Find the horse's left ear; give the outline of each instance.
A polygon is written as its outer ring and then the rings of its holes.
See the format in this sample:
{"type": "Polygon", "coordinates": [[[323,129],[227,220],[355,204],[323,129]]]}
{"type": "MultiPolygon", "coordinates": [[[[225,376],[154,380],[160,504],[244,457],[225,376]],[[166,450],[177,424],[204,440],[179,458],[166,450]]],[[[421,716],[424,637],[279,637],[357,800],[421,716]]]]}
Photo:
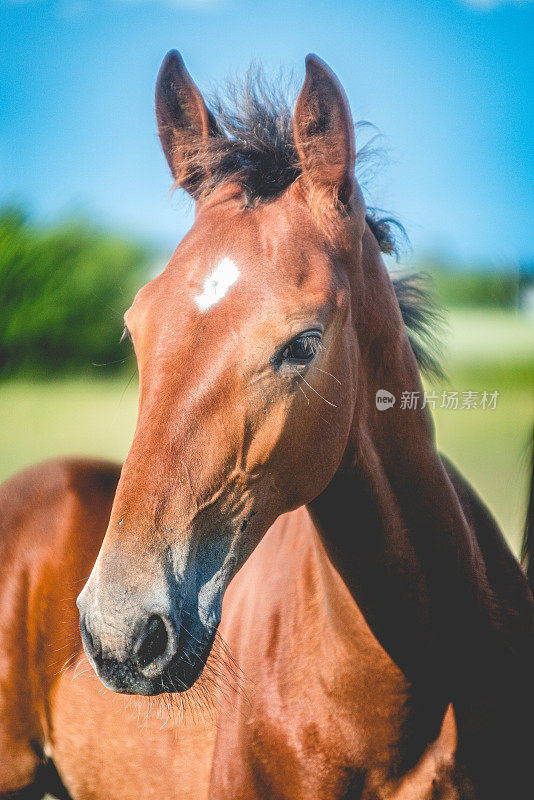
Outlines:
{"type": "Polygon", "coordinates": [[[294,140],[302,166],[304,183],[311,188],[319,188],[332,191],[334,198],[344,204],[349,202],[354,186],[355,147],[354,140],[354,127],[348,102],[344,91],[336,76],[322,60],[311,53],[306,59],[306,74],[304,84],[297,100],[293,121],[294,140]]]}
{"type": "Polygon", "coordinates": [[[164,59],[158,75],[156,87],[156,113],[159,135],[163,150],[172,173],[177,183],[195,198],[206,172],[206,167],[203,163],[202,150],[209,137],[220,134],[214,118],[207,108],[200,92],[187,71],[181,56],[177,51],[170,51],[164,59]]]}

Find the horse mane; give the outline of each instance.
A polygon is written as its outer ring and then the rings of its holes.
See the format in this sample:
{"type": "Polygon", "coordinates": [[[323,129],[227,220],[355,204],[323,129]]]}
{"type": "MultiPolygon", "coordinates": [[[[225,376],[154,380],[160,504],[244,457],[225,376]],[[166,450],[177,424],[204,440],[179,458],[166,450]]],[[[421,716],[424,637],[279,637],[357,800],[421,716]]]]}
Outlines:
{"type": "Polygon", "coordinates": [[[441,364],[442,346],[440,334],[443,330],[445,316],[443,311],[436,302],[427,276],[421,273],[412,273],[392,277],[393,286],[405,326],[409,342],[421,372],[430,378],[441,379],[445,377],[445,373],[441,364]]]}
{"type": "MultiPolygon", "coordinates": [[[[282,76],[275,82],[267,79],[261,67],[251,66],[244,79],[228,80],[219,91],[212,92],[208,99],[208,105],[219,134],[201,142],[189,152],[190,168],[197,178],[195,197],[206,196],[223,183],[234,182],[242,187],[245,205],[249,207],[274,200],[301,175],[301,167],[293,136],[294,84],[282,76]]],[[[422,372],[432,377],[441,377],[439,333],[443,316],[435,303],[425,277],[416,273],[391,278],[412,349],[422,372]]],[[[366,220],[383,253],[398,257],[402,246],[408,240],[404,228],[396,219],[373,208],[368,208],[366,220]]],[[[374,168],[381,154],[374,137],[356,152],[356,170],[360,185],[374,168]]],[[[370,123],[358,122],[355,127],[357,136],[370,123]]]]}

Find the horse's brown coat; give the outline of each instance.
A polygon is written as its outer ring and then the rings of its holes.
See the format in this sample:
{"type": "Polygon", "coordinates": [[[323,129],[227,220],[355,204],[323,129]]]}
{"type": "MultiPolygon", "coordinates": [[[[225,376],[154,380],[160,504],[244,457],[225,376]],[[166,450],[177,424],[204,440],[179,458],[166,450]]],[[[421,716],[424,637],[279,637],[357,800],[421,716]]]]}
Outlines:
{"type": "MultiPolygon", "coordinates": [[[[232,583],[225,601],[222,630],[247,678],[229,684],[232,697],[185,711],[183,721],[176,707],[168,719],[167,710],[143,698],[129,699],[102,688],[84,657],[78,635],[75,596],[92,565],[103,535],[120,470],[111,465],[80,461],[51,462],[27,471],[1,487],[0,504],[3,522],[2,585],[16,587],[21,603],[15,606],[11,594],[3,594],[1,610],[12,613],[3,629],[2,652],[10,674],[2,672],[1,789],[4,794],[32,783],[43,752],[52,757],[72,798],[138,799],[141,787],[144,798],[200,798],[209,797],[346,797],[349,785],[364,796],[411,797],[405,786],[421,786],[420,798],[431,797],[432,786],[450,787],[456,730],[450,714],[439,743],[430,745],[415,768],[393,778],[390,768],[400,761],[414,723],[408,682],[376,641],[319,543],[308,515],[303,508],[279,519],[232,583]],[[16,659],[25,641],[32,643],[22,665],[16,659]],[[236,750],[245,745],[249,754],[244,760],[236,750]],[[218,735],[217,754],[212,771],[213,748],[218,735]],[[264,621],[259,635],[256,619],[264,621]]],[[[457,796],[451,787],[445,797],[457,796]]]]}
{"type": "Polygon", "coordinates": [[[126,318],[134,340],[141,378],[138,427],[115,494],[106,536],[101,542],[118,474],[96,464],[58,463],[28,473],[4,489],[2,636],[2,748],[7,768],[1,789],[9,792],[31,782],[40,751],[50,755],[73,798],[184,797],[232,800],[374,798],[497,798],[527,795],[532,788],[528,758],[532,744],[534,600],[522,572],[483,506],[458,474],[438,456],[428,410],[375,409],[376,390],[422,391],[418,370],[377,241],[365,221],[365,204],[353,176],[355,154],[348,103],[335,77],[317,58],[310,58],[294,118],[295,142],[303,171],[298,179],[269,202],[245,204],[239,169],[227,181],[206,191],[215,159],[210,139],[221,135],[179,58],[171,53],[158,79],[157,111],[162,143],[176,180],[198,198],[196,222],[161,275],[141,290],[126,318]],[[155,612],[181,628],[177,654],[202,659],[204,628],[186,629],[203,602],[203,616],[217,624],[219,600],[225,594],[219,629],[244,675],[234,677],[225,647],[217,640],[200,682],[216,700],[211,719],[163,724],[147,714],[151,700],[138,700],[142,726],[123,698],[101,688],[79,650],[74,599],[101,550],[80,599],[86,648],[103,680],[124,690],[158,691],[178,681],[176,661],[141,677],[133,668],[138,625],[155,612]],[[239,264],[240,279],[217,305],[202,316],[193,301],[208,272],[225,256],[239,264]],[[322,327],[322,349],[303,371],[283,369],[272,355],[297,333],[322,327]],[[50,654],[61,648],[68,667],[59,677],[50,654]],[[104,663],[120,666],[120,679],[104,663]]]}

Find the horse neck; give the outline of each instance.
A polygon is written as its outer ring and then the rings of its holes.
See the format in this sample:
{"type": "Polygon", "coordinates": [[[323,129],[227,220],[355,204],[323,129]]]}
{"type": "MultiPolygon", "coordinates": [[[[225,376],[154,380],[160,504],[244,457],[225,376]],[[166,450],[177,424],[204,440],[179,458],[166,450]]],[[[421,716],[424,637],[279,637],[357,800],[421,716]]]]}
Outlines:
{"type": "MultiPolygon", "coordinates": [[[[421,391],[417,367],[404,331],[399,309],[374,236],[368,230],[364,236],[362,266],[352,269],[353,295],[358,298],[352,314],[355,331],[355,356],[359,365],[358,393],[349,441],[340,467],[326,490],[309,507],[328,553],[376,635],[411,680],[416,680],[428,673],[430,665],[441,663],[441,637],[436,636],[435,617],[432,613],[432,563],[425,555],[422,539],[431,522],[435,540],[447,542],[449,532],[462,527],[464,534],[459,543],[463,558],[473,559],[472,545],[458,501],[445,475],[435,448],[430,420],[423,410],[402,410],[398,401],[387,411],[376,411],[375,398],[377,389],[386,389],[399,398],[402,391],[421,391]]],[[[471,564],[473,573],[478,574],[476,564],[471,564]]]]}
{"type": "MultiPolygon", "coordinates": [[[[532,666],[532,598],[526,600],[523,626],[489,584],[485,562],[474,531],[470,529],[456,493],[436,449],[432,423],[426,411],[401,409],[398,399],[403,391],[422,392],[418,370],[405,333],[397,303],[374,236],[367,230],[363,244],[363,264],[359,275],[356,271],[358,306],[353,309],[359,365],[359,392],[350,436],[341,466],[324,492],[310,504],[309,510],[329,556],[378,639],[412,683],[428,696],[440,693],[442,701],[454,700],[460,729],[478,731],[484,725],[493,746],[505,735],[495,727],[502,723],[506,702],[487,689],[493,678],[500,683],[526,680],[525,662],[532,666]],[[375,410],[375,395],[378,388],[391,390],[398,402],[385,412],[375,410]],[[478,688],[483,673],[485,690],[478,688]]],[[[463,742],[467,752],[478,747],[474,732],[472,741],[463,742]]]]}

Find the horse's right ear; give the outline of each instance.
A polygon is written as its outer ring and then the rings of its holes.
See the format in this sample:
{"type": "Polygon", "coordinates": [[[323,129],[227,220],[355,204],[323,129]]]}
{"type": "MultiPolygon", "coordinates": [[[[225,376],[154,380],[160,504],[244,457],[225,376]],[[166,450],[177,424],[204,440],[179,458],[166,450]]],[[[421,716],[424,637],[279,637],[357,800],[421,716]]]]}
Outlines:
{"type": "Polygon", "coordinates": [[[202,151],[209,137],[218,134],[218,129],[215,120],[207,108],[200,92],[187,71],[181,55],[174,49],[167,54],[162,64],[157,78],[155,103],[159,136],[166,159],[177,184],[196,197],[206,173],[202,164],[202,151]]]}
{"type": "Polygon", "coordinates": [[[296,103],[293,121],[294,140],[302,167],[304,183],[311,189],[316,188],[322,189],[344,204],[349,203],[354,187],[354,173],[355,159],[354,128],[348,102],[342,86],[330,68],[317,56],[311,54],[306,57],[306,74],[304,83],[296,103]]]}

